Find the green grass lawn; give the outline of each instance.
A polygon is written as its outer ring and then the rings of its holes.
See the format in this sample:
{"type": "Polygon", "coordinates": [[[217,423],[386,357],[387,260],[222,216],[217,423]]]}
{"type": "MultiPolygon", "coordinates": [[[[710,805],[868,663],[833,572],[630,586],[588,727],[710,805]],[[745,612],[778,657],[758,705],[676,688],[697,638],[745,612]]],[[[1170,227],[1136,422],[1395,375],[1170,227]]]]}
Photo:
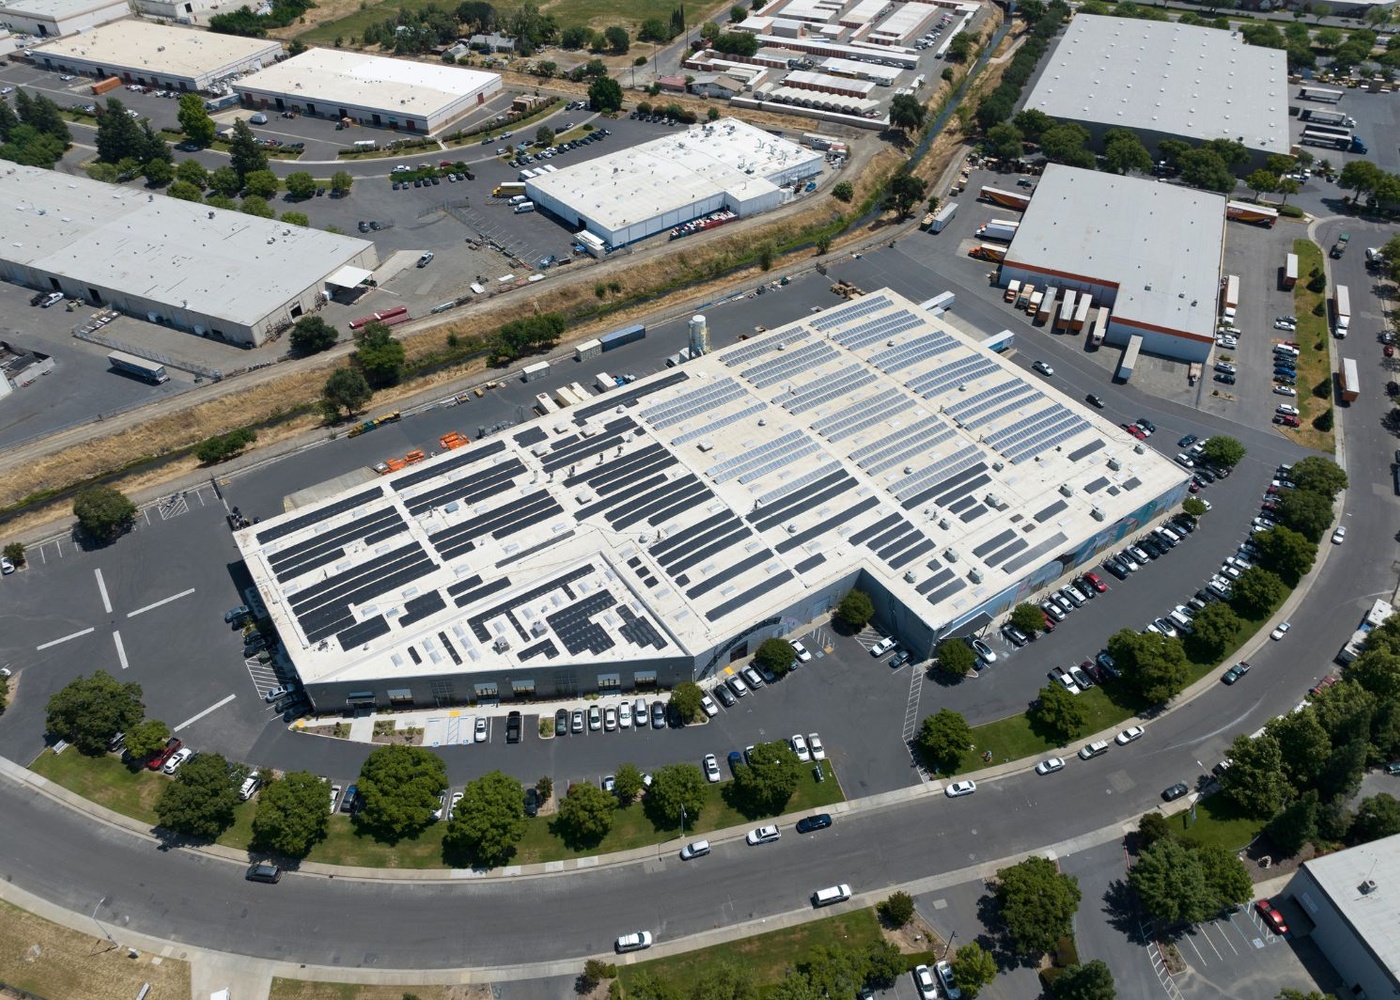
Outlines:
{"type": "Polygon", "coordinates": [[[1195,820],[1191,820],[1190,809],[1171,817],[1172,829],[1185,841],[1202,845],[1213,844],[1231,851],[1236,851],[1248,845],[1263,830],[1264,822],[1241,814],[1223,795],[1215,794],[1202,799],[1197,803],[1195,820]]]}
{"type": "Polygon", "coordinates": [[[881,939],[879,922],[872,908],[857,911],[668,958],[620,966],[617,974],[625,992],[639,969],[645,969],[681,988],[706,981],[717,967],[726,962],[740,965],[749,970],[762,995],[766,986],[772,986],[782,978],[787,968],[799,965],[820,945],[832,945],[862,948],[881,939]]]}
{"type": "Polygon", "coordinates": [[[126,767],[116,755],[106,754],[96,757],[83,756],[76,749],[70,748],[58,756],[46,749],[31,765],[30,769],[89,800],[119,813],[153,825],[157,822],[154,804],[169,777],[143,768],[134,771],[126,767]]]}
{"type": "MultiPolygon", "coordinates": [[[[552,15],[562,27],[586,25],[602,30],[611,25],[623,25],[633,36],[642,21],[654,17],[669,21],[672,5],[658,5],[650,0],[547,0],[539,6],[542,12],[552,15]]],[[[297,39],[307,45],[332,46],[338,36],[348,48],[352,37],[359,38],[367,26],[393,18],[400,9],[420,11],[434,0],[382,0],[377,3],[371,2],[362,8],[336,20],[319,23],[298,34],[297,39]]],[[[650,43],[634,43],[632,53],[650,55],[650,43]]]]}
{"type": "Polygon", "coordinates": [[[1299,257],[1298,280],[1294,288],[1294,313],[1298,320],[1298,331],[1293,334],[1271,331],[1279,339],[1295,339],[1299,345],[1297,399],[1295,403],[1301,411],[1302,427],[1285,432],[1306,446],[1330,453],[1334,450],[1334,433],[1319,430],[1311,423],[1332,405],[1332,379],[1328,346],[1329,337],[1326,292],[1313,292],[1307,287],[1311,273],[1323,266],[1323,252],[1311,241],[1305,238],[1294,241],[1293,250],[1299,257]],[[1327,388],[1325,396],[1313,395],[1313,389],[1325,380],[1327,388]]]}

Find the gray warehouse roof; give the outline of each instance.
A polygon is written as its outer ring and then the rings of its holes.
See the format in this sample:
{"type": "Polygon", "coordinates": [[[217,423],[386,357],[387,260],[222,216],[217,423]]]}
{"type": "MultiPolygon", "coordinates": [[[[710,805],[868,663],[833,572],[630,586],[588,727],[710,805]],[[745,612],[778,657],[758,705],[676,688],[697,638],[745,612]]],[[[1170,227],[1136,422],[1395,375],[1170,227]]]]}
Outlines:
{"type": "Polygon", "coordinates": [[[1216,138],[1236,139],[1249,149],[1286,155],[1289,150],[1287,68],[1285,51],[1249,45],[1236,32],[1165,22],[1077,14],[1051,54],[1025,105],[1056,118],[1201,140],[1216,138]]]}
{"type": "Polygon", "coordinates": [[[230,67],[261,59],[270,65],[281,51],[279,40],[249,38],[135,20],[121,20],[35,47],[36,58],[46,56],[58,60],[67,57],[102,66],[111,72],[126,68],[135,73],[165,75],[197,79],[230,67]]]}
{"type": "Polygon", "coordinates": [[[1224,238],[1225,197],[1181,186],[1052,164],[1045,169],[1005,258],[1009,266],[1026,265],[1053,277],[1064,276],[1119,286],[1113,317],[1212,339],[1224,238]]]}
{"type": "Polygon", "coordinates": [[[112,0],[10,0],[10,2],[0,2],[0,15],[9,14],[44,19],[62,20],[81,15],[88,12],[101,10],[111,5],[112,0]]]}
{"type": "Polygon", "coordinates": [[[128,293],[133,296],[180,307],[183,302],[202,313],[252,325],[372,246],[366,241],[187,202],[166,196],[41,169],[10,164],[0,176],[0,205],[7,231],[0,257],[37,271],[128,293]]]}
{"type": "Polygon", "coordinates": [[[883,289],[559,412],[236,533],[236,541],[303,682],[353,681],[566,664],[572,665],[685,654],[697,656],[864,569],[917,616],[940,630],[1071,554],[1080,559],[1116,539],[1119,518],[1150,517],[1159,499],[1184,484],[1185,473],[1105,420],[893,292],[883,289]]]}
{"type": "Polygon", "coordinates": [[[1367,944],[1392,977],[1400,979],[1400,835],[1394,835],[1307,861],[1304,866],[1352,928],[1355,934],[1367,944]]]}

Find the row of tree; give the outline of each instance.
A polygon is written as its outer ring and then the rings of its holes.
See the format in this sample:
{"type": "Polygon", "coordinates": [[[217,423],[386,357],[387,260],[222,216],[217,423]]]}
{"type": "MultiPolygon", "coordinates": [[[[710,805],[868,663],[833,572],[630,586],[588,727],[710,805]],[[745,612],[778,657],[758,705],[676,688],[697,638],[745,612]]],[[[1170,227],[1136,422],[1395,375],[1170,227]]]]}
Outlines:
{"type": "MultiPolygon", "coordinates": [[[[350,364],[332,372],[324,386],[320,403],[323,416],[328,423],[335,423],[362,410],[372,397],[374,390],[389,387],[397,383],[406,368],[406,354],[403,344],[393,336],[391,327],[375,321],[355,331],[353,335],[356,348],[350,358],[350,364]]],[[[329,337],[335,330],[327,324],[306,324],[300,343],[307,346],[324,343],[327,348],[335,342],[329,337]]]]}
{"type": "Polygon", "coordinates": [[[50,168],[61,158],[72,142],[71,133],[56,103],[42,94],[32,95],[21,89],[14,94],[15,105],[13,109],[7,100],[0,99],[0,159],[30,166],[50,168]]]}

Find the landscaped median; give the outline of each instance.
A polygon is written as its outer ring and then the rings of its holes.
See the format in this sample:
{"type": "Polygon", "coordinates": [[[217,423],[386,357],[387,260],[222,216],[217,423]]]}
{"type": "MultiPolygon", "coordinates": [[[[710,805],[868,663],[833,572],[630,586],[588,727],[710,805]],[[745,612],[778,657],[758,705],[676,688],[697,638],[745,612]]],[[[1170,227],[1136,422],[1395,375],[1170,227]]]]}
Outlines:
{"type": "MultiPolygon", "coordinates": [[[[60,755],[46,749],[31,765],[32,771],[99,805],[153,827],[159,822],[154,805],[172,779],[158,772],[127,767],[116,754],[85,756],[70,748],[60,755]]],[[[680,825],[660,820],[640,802],[615,808],[610,829],[598,841],[581,844],[567,838],[555,814],[525,818],[525,831],[508,863],[517,866],[612,854],[666,843],[682,836],[680,825]]],[[[395,840],[378,839],[345,814],[330,815],[325,838],[314,845],[304,860],[313,864],[395,869],[432,869],[444,867],[444,836],[450,824],[436,821],[395,840]]],[[[771,813],[744,812],[735,801],[732,781],[704,785],[701,808],[687,811],[684,836],[692,837],[773,818],[771,813]]],[[[796,789],[781,810],[785,813],[802,813],[845,800],[829,761],[821,762],[825,779],[819,783],[810,769],[803,768],[796,789]]],[[[215,841],[219,846],[255,853],[253,827],[257,799],[236,805],[233,823],[215,841]]]]}

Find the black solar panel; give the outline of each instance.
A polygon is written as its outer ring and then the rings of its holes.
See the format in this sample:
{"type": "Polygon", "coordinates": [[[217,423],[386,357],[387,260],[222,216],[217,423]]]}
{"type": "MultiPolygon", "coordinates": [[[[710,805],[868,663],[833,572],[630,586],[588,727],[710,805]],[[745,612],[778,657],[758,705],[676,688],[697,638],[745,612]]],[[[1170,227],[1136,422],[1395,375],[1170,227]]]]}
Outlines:
{"type": "Polygon", "coordinates": [[[544,490],[539,490],[506,507],[498,508],[430,535],[429,539],[445,560],[453,558],[475,539],[488,535],[499,539],[563,511],[551,494],[544,490]]]}
{"type": "Polygon", "coordinates": [[[879,521],[851,535],[848,540],[853,545],[862,545],[868,540],[898,524],[902,523],[902,518],[897,514],[892,514],[879,521]]]}
{"type": "Polygon", "coordinates": [[[801,561],[794,566],[795,571],[801,575],[815,568],[827,560],[823,553],[818,553],[810,557],[801,561]]]}
{"type": "Polygon", "coordinates": [[[563,486],[571,488],[581,483],[588,483],[596,486],[622,476],[638,467],[644,467],[655,461],[658,457],[670,459],[670,454],[662,445],[654,443],[602,466],[588,466],[563,480],[563,486]]]}
{"type": "Polygon", "coordinates": [[[683,572],[728,548],[740,544],[750,537],[750,530],[735,520],[732,530],[726,532],[705,546],[686,552],[680,560],[667,567],[668,574],[673,575],[683,572]]]}
{"type": "Polygon", "coordinates": [[[940,586],[947,581],[953,578],[955,574],[951,569],[943,568],[931,578],[919,584],[916,588],[917,592],[925,594],[940,586]]]}
{"type": "Polygon", "coordinates": [[[336,633],[336,637],[342,649],[347,651],[353,647],[358,647],[389,632],[390,626],[382,615],[378,615],[336,633]]]}
{"type": "Polygon", "coordinates": [[[606,517],[615,529],[623,529],[643,519],[658,509],[669,505],[676,497],[691,497],[710,492],[696,476],[691,474],[671,481],[644,494],[640,494],[610,512],[606,517]]]}
{"type": "Polygon", "coordinates": [[[548,435],[544,429],[536,424],[514,435],[514,439],[518,446],[526,448],[548,439],[548,435]]]}
{"type": "Polygon", "coordinates": [[[1141,481],[1137,477],[1133,477],[1123,482],[1122,487],[1126,490],[1132,490],[1141,485],[1141,481]]]}
{"type": "Polygon", "coordinates": [[[708,621],[716,621],[742,608],[779,585],[793,578],[793,574],[785,569],[745,592],[738,594],[706,612],[705,616],[708,621]]]}
{"type": "Polygon", "coordinates": [[[416,515],[434,507],[445,506],[455,500],[470,507],[512,488],[515,478],[526,471],[525,465],[513,456],[511,459],[482,470],[474,475],[466,476],[414,497],[405,499],[405,504],[411,514],[416,515]]]}
{"type": "Polygon", "coordinates": [[[989,512],[989,508],[983,505],[979,504],[961,515],[960,520],[966,523],[969,523],[983,516],[989,512]]]}
{"type": "Polygon", "coordinates": [[[440,631],[437,636],[447,651],[449,655],[457,666],[461,666],[462,660],[450,638],[445,631],[440,631]]]}
{"type": "Polygon", "coordinates": [[[322,508],[262,530],[256,536],[259,543],[264,545],[268,542],[292,533],[306,527],[320,522],[369,502],[382,496],[384,491],[382,484],[353,495],[322,508]]]}
{"type": "Polygon", "coordinates": [[[405,627],[430,616],[446,608],[446,602],[439,591],[434,590],[408,600],[404,604],[404,614],[399,620],[400,627],[405,627]]]}
{"type": "Polygon", "coordinates": [[[984,561],[987,565],[995,567],[1005,560],[1028,547],[1030,543],[1018,537],[1016,540],[988,556],[984,561]]]}
{"type": "Polygon", "coordinates": [[[646,396],[687,380],[689,376],[682,371],[674,371],[661,379],[620,391],[610,391],[599,401],[574,410],[576,421],[584,420],[602,413],[610,412],[619,406],[634,407],[638,401],[646,396]]]}
{"type": "Polygon", "coordinates": [[[967,581],[960,579],[956,579],[939,589],[928,595],[928,601],[932,604],[937,604],[961,591],[967,587],[967,581]]]}
{"type": "Polygon", "coordinates": [[[668,537],[650,549],[651,554],[664,566],[668,566],[716,540],[736,531],[746,531],[742,523],[727,510],[719,514],[706,517],[700,523],[677,534],[686,537],[682,540],[668,537]]]}
{"type": "Polygon", "coordinates": [[[1100,477],[1084,485],[1083,489],[1087,493],[1092,494],[1103,488],[1109,484],[1109,480],[1105,477],[1100,477]]]}
{"type": "Polygon", "coordinates": [[[570,654],[577,655],[587,651],[597,656],[616,645],[614,641],[601,626],[591,619],[617,602],[612,592],[603,591],[591,595],[555,613],[545,616],[549,624],[570,654]]]}
{"type": "Polygon", "coordinates": [[[978,475],[987,469],[987,465],[980,462],[970,468],[937,483],[904,501],[902,505],[907,509],[911,509],[946,491],[955,485],[978,475]]]}
{"type": "MultiPolygon", "coordinates": [[[[908,532],[889,544],[883,546],[876,550],[878,558],[888,563],[892,563],[893,558],[909,547],[922,540],[923,536],[915,532],[908,532]]],[[[870,547],[875,550],[876,546],[872,543],[870,547]]]]}
{"type": "Polygon", "coordinates": [[[976,491],[991,482],[990,475],[980,474],[969,480],[958,484],[950,489],[944,489],[935,496],[934,502],[943,506],[950,506],[954,498],[971,498],[976,491]]]}
{"type": "Polygon", "coordinates": [[[542,460],[542,465],[546,471],[553,471],[579,462],[615,447],[623,435],[636,429],[638,425],[630,417],[624,416],[605,425],[603,431],[590,437],[581,437],[578,442],[567,447],[559,448],[542,460]]]}
{"type": "Polygon", "coordinates": [[[990,539],[975,547],[971,553],[980,558],[1016,537],[1014,529],[1008,528],[990,539]]]}
{"type": "Polygon", "coordinates": [[[297,613],[298,620],[307,635],[308,641],[316,642],[338,632],[353,620],[349,607],[366,604],[378,597],[401,588],[432,571],[437,566],[420,552],[398,562],[392,572],[381,572],[371,576],[360,575],[336,588],[334,597],[324,596],[314,609],[297,613]]]}
{"type": "Polygon", "coordinates": [[[758,531],[763,531],[777,523],[819,507],[824,503],[855,486],[857,482],[850,476],[843,472],[822,480],[807,489],[798,491],[772,505],[755,509],[746,518],[758,531]]]}
{"type": "Polygon", "coordinates": [[[1036,545],[1026,552],[1019,555],[1004,566],[1005,572],[1012,573],[1018,572],[1023,568],[1050,553],[1067,541],[1066,536],[1057,532],[1055,535],[1036,545]]]}
{"type": "Polygon", "coordinates": [[[1076,462],[1092,454],[1105,446],[1105,442],[1101,439],[1097,439],[1084,445],[1072,452],[1068,456],[1070,460],[1076,462]]]}
{"type": "Polygon", "coordinates": [[[666,648],[667,642],[647,618],[637,616],[626,604],[619,604],[616,611],[624,623],[619,630],[620,634],[630,642],[639,647],[659,649],[666,648]]]}
{"type": "Polygon", "coordinates": [[[850,508],[841,510],[830,518],[812,527],[784,539],[775,546],[777,552],[784,553],[805,544],[813,539],[833,531],[842,525],[853,520],[866,511],[879,505],[880,499],[875,496],[868,496],[850,508]]]}
{"type": "Polygon", "coordinates": [[[395,508],[386,508],[329,531],[321,532],[303,541],[268,556],[268,563],[281,582],[335,560],[344,552],[345,544],[383,528],[394,527],[396,531],[403,526],[403,520],[395,508]]]}
{"type": "Polygon", "coordinates": [[[695,599],[721,586],[729,580],[745,572],[762,564],[772,558],[772,553],[765,548],[742,560],[730,565],[707,577],[695,586],[686,591],[688,598],[695,599]]]}
{"type": "Polygon", "coordinates": [[[393,481],[394,488],[400,491],[489,457],[505,449],[505,443],[499,439],[490,442],[458,450],[453,456],[424,469],[398,476],[393,481]]]}
{"type": "Polygon", "coordinates": [[[1048,506],[1042,509],[1033,515],[1036,521],[1043,523],[1069,507],[1068,503],[1062,499],[1058,499],[1048,506]]]}
{"type": "Polygon", "coordinates": [[[518,551],[500,560],[496,563],[497,568],[504,567],[527,558],[534,554],[552,545],[556,545],[573,537],[577,533],[572,529],[551,533],[550,537],[541,542],[518,551]]]}
{"type": "Polygon", "coordinates": [[[288,598],[294,612],[300,616],[302,609],[312,607],[327,599],[333,599],[347,584],[365,578],[372,578],[382,567],[400,564],[422,556],[422,548],[417,542],[413,542],[369,562],[356,565],[339,574],[297,591],[288,598]]]}
{"type": "Polygon", "coordinates": [[[866,544],[870,550],[878,552],[892,544],[897,539],[914,533],[914,529],[906,522],[901,519],[894,527],[868,540],[866,544]]]}
{"type": "Polygon", "coordinates": [[[913,547],[906,550],[887,560],[892,568],[898,570],[935,547],[935,542],[926,538],[913,547]]]}
{"type": "Polygon", "coordinates": [[[960,514],[978,503],[975,497],[969,495],[945,504],[947,510],[951,513],[956,514],[960,514]]]}
{"type": "Polygon", "coordinates": [[[553,659],[559,656],[558,648],[551,639],[547,638],[541,642],[521,650],[518,655],[521,661],[526,662],[542,655],[549,659],[553,659]]]}
{"type": "MultiPolygon", "coordinates": [[[[508,577],[501,577],[483,585],[469,588],[453,594],[456,607],[466,607],[495,593],[510,587],[512,583],[508,577]]],[[[479,583],[481,577],[472,578],[479,583]]]]}
{"type": "MultiPolygon", "coordinates": [[[[469,624],[477,638],[483,643],[489,643],[492,637],[483,622],[504,615],[508,617],[523,642],[530,638],[512,612],[514,607],[531,602],[553,590],[558,589],[586,576],[593,572],[593,567],[588,564],[560,577],[555,578],[513,598],[508,602],[497,605],[471,618],[469,624]]],[[[459,598],[458,605],[463,604],[459,598]]]]}

